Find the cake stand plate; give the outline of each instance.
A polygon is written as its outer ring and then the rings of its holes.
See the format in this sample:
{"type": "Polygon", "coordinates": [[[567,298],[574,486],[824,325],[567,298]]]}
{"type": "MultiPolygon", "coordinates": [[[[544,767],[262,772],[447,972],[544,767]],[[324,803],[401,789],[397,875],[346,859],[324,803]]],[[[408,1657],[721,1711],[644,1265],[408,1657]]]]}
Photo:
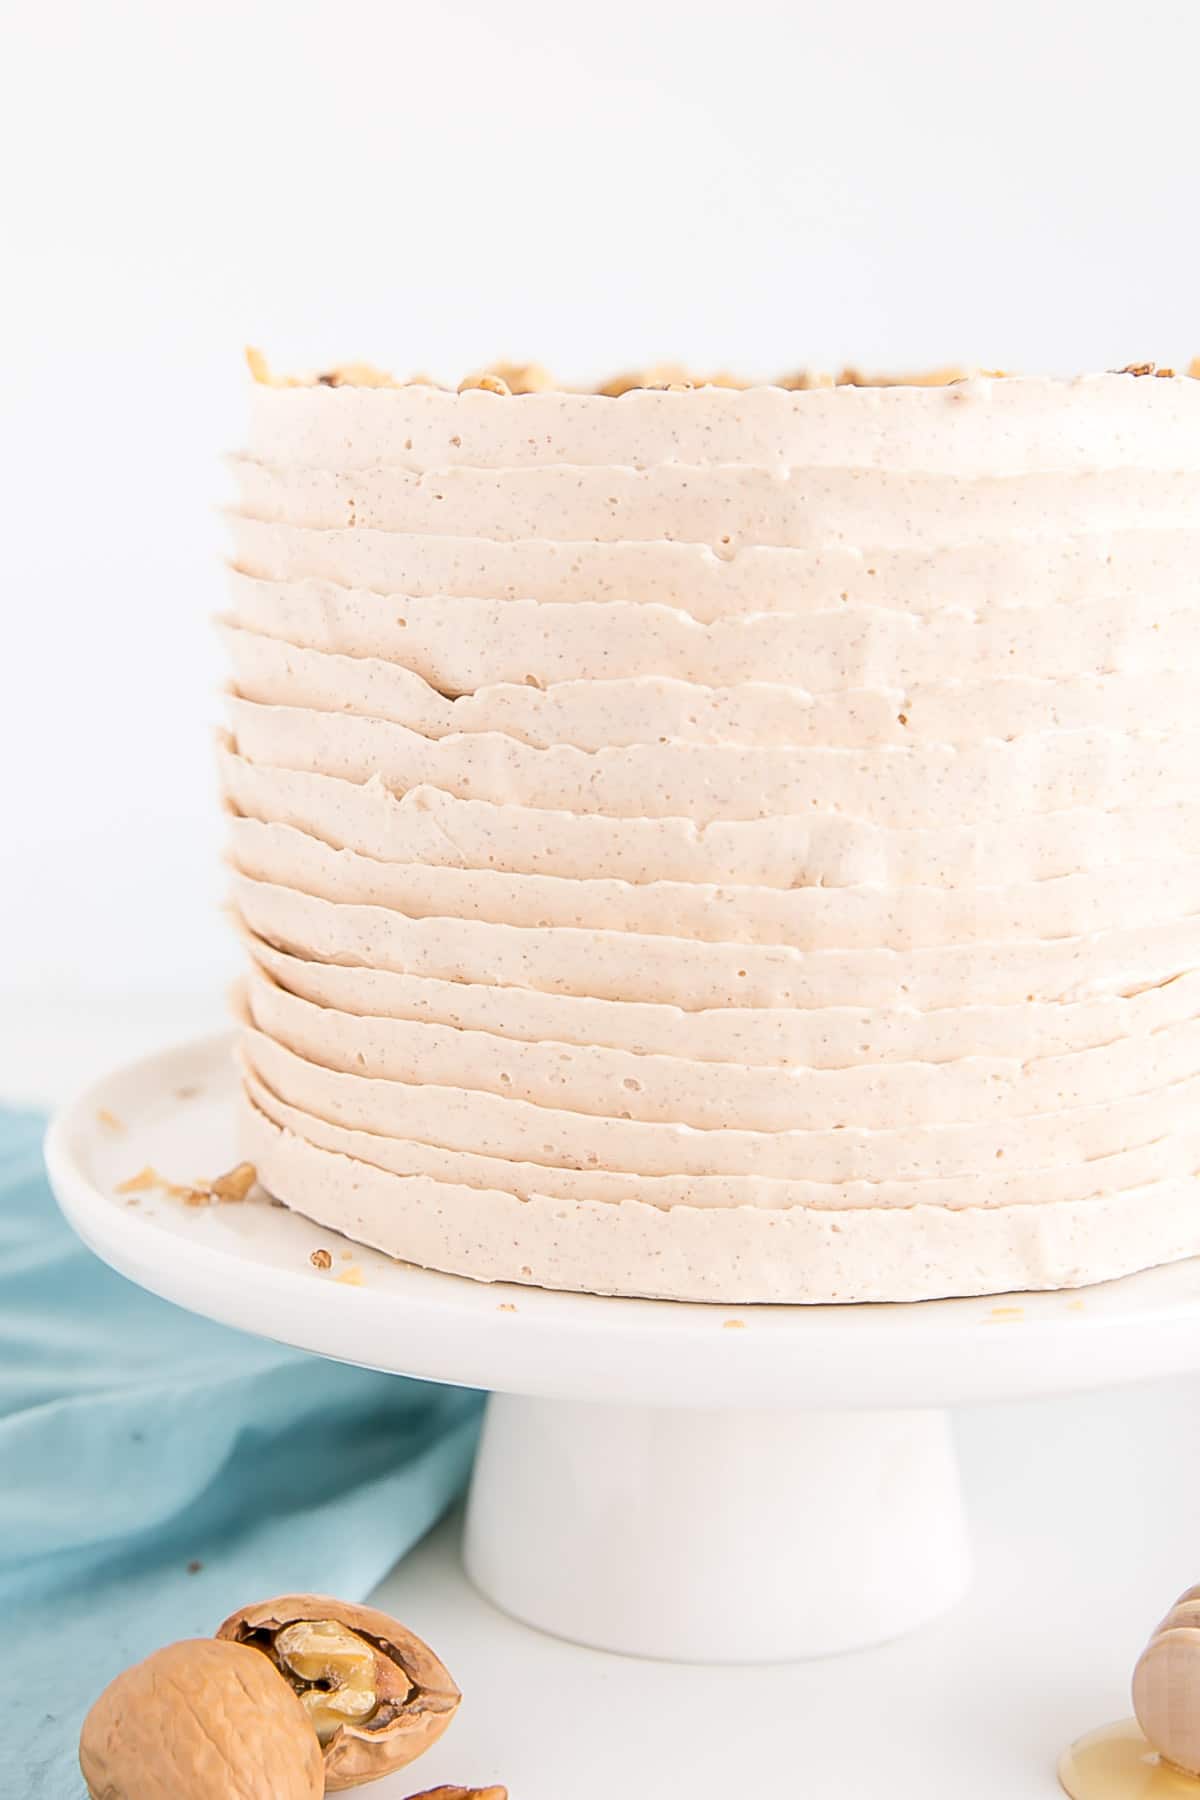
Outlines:
{"type": "Polygon", "coordinates": [[[236,1162],[230,1041],[224,1036],[168,1050],[103,1078],[57,1116],[46,1139],[49,1175],[63,1213],[92,1250],[130,1279],[175,1303],[229,1325],[352,1364],[492,1391],[468,1508],[465,1560],[474,1583],[504,1611],[554,1634],[602,1648],[693,1662],[779,1661],[837,1652],[899,1635],[952,1606],[969,1582],[970,1555],[947,1410],[958,1403],[1059,1393],[1176,1373],[1200,1365],[1200,1259],[1076,1292],[850,1307],[721,1306],[605,1298],[475,1282],[399,1264],[254,1195],[243,1203],[193,1207],[159,1187],[121,1195],[116,1188],[148,1166],[182,1188],[213,1178],[236,1162]],[[328,1251],[329,1268],[313,1266],[314,1251],[328,1251]]]}

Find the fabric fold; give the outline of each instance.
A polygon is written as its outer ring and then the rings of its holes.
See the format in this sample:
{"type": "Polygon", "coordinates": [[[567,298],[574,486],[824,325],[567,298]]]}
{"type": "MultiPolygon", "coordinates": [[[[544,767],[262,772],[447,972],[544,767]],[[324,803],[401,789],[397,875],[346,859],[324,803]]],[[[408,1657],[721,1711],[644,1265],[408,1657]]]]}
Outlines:
{"type": "Polygon", "coordinates": [[[6,1726],[5,1765],[24,1800],[63,1800],[80,1789],[75,1747],[84,1711],[113,1675],[167,1641],[211,1633],[232,1608],[271,1591],[326,1591],[364,1599],[400,1555],[424,1534],[461,1491],[470,1466],[481,1403],[475,1395],[344,1366],[210,1323],[154,1297],[106,1268],[74,1237],[55,1207],[40,1163],[41,1117],[0,1112],[0,1606],[24,1667],[54,1670],[52,1695],[39,1681],[33,1703],[14,1707],[6,1726]]]}

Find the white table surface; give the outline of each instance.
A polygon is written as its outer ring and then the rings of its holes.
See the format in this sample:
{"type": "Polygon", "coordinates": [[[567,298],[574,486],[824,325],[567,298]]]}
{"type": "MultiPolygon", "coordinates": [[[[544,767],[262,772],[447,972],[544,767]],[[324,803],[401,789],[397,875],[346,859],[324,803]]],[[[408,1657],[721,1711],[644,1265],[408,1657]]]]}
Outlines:
{"type": "MultiPolygon", "coordinates": [[[[830,1661],[768,1669],[689,1668],[625,1659],[556,1642],[504,1618],[470,1590],[457,1561],[458,1519],[448,1520],[394,1571],[375,1598],[432,1642],[459,1680],[466,1698],[450,1734],[418,1766],[372,1789],[386,1800],[441,1782],[506,1782],[514,1800],[723,1800],[759,1794],[822,1800],[1054,1800],[1056,1755],[1075,1734],[1128,1711],[1127,1678],[1146,1635],[1178,1591],[1200,1578],[1200,1380],[1186,1378],[1068,1399],[964,1411],[956,1417],[979,1567],[973,1593],[953,1615],[892,1645],[830,1661]]],[[[69,995],[7,1000],[0,1046],[0,1096],[52,1104],[106,1068],[167,1041],[220,1027],[221,997],[163,996],[127,1005],[69,995]]]]}

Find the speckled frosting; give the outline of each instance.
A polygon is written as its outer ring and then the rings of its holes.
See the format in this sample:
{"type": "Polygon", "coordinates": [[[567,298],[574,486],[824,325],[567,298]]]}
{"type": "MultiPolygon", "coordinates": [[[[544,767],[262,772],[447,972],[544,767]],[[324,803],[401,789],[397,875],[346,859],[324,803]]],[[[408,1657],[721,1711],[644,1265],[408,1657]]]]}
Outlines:
{"type": "Polygon", "coordinates": [[[974,377],[939,386],[665,387],[611,394],[340,384],[255,385],[246,450],[236,457],[229,601],[221,626],[233,676],[218,758],[230,821],[233,901],[250,965],[240,998],[243,1144],[268,1190],[312,1219],[409,1261],[482,1279],[720,1302],[890,1300],[1078,1285],[1200,1251],[1200,381],[1116,374],[1061,381],[974,377]]]}

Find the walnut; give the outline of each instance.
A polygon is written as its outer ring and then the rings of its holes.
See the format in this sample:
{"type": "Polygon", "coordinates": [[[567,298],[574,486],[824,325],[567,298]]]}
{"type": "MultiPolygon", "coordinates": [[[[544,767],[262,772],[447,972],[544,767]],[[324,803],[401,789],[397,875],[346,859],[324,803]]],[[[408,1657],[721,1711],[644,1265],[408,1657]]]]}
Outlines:
{"type": "Polygon", "coordinates": [[[424,1790],[420,1793],[409,1797],[409,1800],[508,1800],[508,1790],[504,1787],[495,1785],[484,1788],[469,1788],[453,1785],[445,1785],[432,1789],[424,1790]]]}
{"type": "Polygon", "coordinates": [[[239,1203],[244,1201],[256,1182],[257,1174],[255,1166],[244,1161],[211,1182],[211,1192],[218,1200],[228,1203],[239,1203]]]}
{"type": "Polygon", "coordinates": [[[510,393],[516,395],[552,391],[555,386],[553,379],[545,368],[538,364],[516,364],[501,362],[490,365],[483,374],[494,377],[505,383],[510,393]]]}
{"type": "Polygon", "coordinates": [[[319,1800],[324,1790],[322,1752],[299,1696],[268,1660],[238,1643],[201,1639],[173,1644],[122,1673],[105,1689],[86,1716],[80,1739],[79,1763],[92,1800],[211,1800],[219,1794],[238,1795],[243,1800],[319,1800]]]}
{"type": "Polygon", "coordinates": [[[506,381],[500,376],[487,372],[483,372],[464,378],[457,390],[460,394],[472,390],[480,390],[502,396],[509,396],[511,391],[506,381]]]}
{"type": "Polygon", "coordinates": [[[114,1192],[119,1195],[136,1194],[148,1191],[158,1191],[189,1206],[205,1206],[212,1203],[213,1197],[210,1185],[206,1183],[191,1185],[172,1182],[151,1165],[147,1165],[134,1175],[116,1185],[114,1192]]]}
{"type": "Polygon", "coordinates": [[[353,363],[340,366],[317,377],[317,385],[332,387],[348,386],[370,388],[387,388],[399,385],[390,374],[365,363],[353,363]]]}
{"type": "Polygon", "coordinates": [[[832,388],[835,384],[833,376],[825,373],[801,370],[778,378],[775,385],[790,391],[806,391],[822,388],[832,388]]]}
{"type": "Polygon", "coordinates": [[[326,1790],[348,1789],[407,1765],[432,1745],[450,1722],[461,1697],[447,1670],[422,1640],[380,1611],[323,1596],[290,1595],[241,1609],[222,1624],[217,1636],[260,1651],[293,1687],[323,1746],[326,1790]]]}

